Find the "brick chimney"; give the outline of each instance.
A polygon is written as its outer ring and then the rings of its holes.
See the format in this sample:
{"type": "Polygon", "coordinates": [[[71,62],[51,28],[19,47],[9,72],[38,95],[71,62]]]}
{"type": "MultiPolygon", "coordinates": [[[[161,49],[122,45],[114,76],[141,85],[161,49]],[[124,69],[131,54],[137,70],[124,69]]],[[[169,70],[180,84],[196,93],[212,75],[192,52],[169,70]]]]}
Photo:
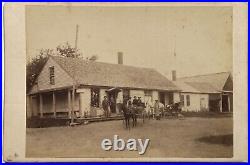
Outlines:
{"type": "Polygon", "coordinates": [[[172,70],[172,81],[176,81],[176,70],[172,70]]]}
{"type": "Polygon", "coordinates": [[[117,53],[118,57],[118,64],[121,64],[122,66],[123,62],[123,52],[119,52],[117,53]]]}

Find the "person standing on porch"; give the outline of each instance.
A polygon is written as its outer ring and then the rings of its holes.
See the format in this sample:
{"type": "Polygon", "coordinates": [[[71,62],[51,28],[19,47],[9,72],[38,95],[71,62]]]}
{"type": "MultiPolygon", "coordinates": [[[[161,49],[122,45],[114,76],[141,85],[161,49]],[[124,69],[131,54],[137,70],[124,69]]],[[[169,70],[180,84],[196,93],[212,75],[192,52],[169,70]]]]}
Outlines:
{"type": "Polygon", "coordinates": [[[116,109],[116,113],[121,113],[122,109],[122,105],[123,103],[122,98],[123,100],[122,95],[122,93],[120,93],[122,92],[118,93],[116,101],[117,108],[116,109]]]}
{"type": "Polygon", "coordinates": [[[106,95],[105,97],[104,95],[104,100],[102,101],[102,105],[104,112],[105,117],[108,117],[109,115],[109,102],[106,95]]]}
{"type": "Polygon", "coordinates": [[[113,96],[111,96],[110,101],[110,107],[111,113],[115,113],[116,108],[116,104],[115,100],[113,96]]]}

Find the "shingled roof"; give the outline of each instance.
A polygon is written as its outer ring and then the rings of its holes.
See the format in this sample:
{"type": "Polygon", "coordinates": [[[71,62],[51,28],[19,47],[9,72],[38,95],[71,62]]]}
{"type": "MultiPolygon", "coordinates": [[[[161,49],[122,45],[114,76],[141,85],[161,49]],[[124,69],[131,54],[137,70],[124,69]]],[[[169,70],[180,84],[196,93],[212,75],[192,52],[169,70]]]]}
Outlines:
{"type": "Polygon", "coordinates": [[[128,88],[154,89],[157,90],[170,90],[174,91],[179,90],[175,85],[164,76],[155,70],[150,68],[141,68],[132,66],[128,66],[119,64],[114,64],[99,62],[87,61],[82,59],[76,58],[61,57],[55,56],[51,56],[55,62],[59,64],[76,82],[77,84],[82,85],[105,86],[128,88]]]}
{"type": "Polygon", "coordinates": [[[219,73],[215,73],[204,75],[200,75],[188,77],[179,78],[177,81],[176,85],[184,91],[186,92],[190,91],[188,92],[209,93],[217,93],[223,91],[225,85],[228,79],[231,75],[230,72],[221,72],[219,73]]]}

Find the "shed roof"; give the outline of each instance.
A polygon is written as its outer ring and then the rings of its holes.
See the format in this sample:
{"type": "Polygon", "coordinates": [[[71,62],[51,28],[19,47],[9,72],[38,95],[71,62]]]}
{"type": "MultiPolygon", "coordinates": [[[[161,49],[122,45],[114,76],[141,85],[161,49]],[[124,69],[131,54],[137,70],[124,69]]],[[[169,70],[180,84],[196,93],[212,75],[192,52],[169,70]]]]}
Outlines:
{"type": "Polygon", "coordinates": [[[179,90],[175,85],[164,76],[155,70],[150,68],[141,68],[132,66],[128,66],[119,64],[114,64],[99,62],[87,61],[82,59],[76,58],[63,57],[55,56],[51,56],[55,62],[56,62],[75,80],[77,84],[82,85],[106,86],[118,87],[131,88],[154,89],[159,90],[179,90]]]}
{"type": "Polygon", "coordinates": [[[231,74],[230,72],[222,72],[218,73],[215,73],[203,75],[200,75],[188,77],[179,78],[178,80],[183,82],[190,83],[188,84],[198,89],[199,90],[203,89],[208,91],[212,91],[214,90],[219,91],[223,91],[224,85],[225,87],[226,82],[231,74]]]}
{"type": "Polygon", "coordinates": [[[188,84],[182,81],[173,81],[176,86],[180,88],[182,92],[186,92],[197,93],[201,93],[201,92],[188,84]]]}
{"type": "Polygon", "coordinates": [[[213,87],[213,86],[208,83],[200,82],[186,82],[186,84],[187,84],[199,91],[201,93],[218,93],[220,92],[213,87]]]}

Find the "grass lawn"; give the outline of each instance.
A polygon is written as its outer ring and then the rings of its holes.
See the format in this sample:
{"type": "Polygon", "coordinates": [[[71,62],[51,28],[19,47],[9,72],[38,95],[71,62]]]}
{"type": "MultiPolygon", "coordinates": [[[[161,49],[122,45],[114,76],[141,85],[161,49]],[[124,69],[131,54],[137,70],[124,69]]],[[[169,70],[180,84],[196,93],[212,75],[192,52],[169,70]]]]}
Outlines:
{"type": "Polygon", "coordinates": [[[232,117],[218,118],[210,118],[190,117],[183,120],[173,119],[164,119],[159,121],[155,120],[147,120],[143,125],[141,120],[138,121],[138,126],[129,130],[125,129],[121,121],[112,121],[93,123],[86,125],[82,125],[74,127],[61,127],[39,128],[27,128],[26,147],[26,157],[47,157],[51,158],[58,157],[96,157],[100,158],[105,157],[109,158],[116,157],[124,158],[131,157],[172,157],[195,158],[218,158],[233,157],[233,151],[232,139],[233,131],[233,121],[232,117]],[[113,151],[115,150],[105,151],[101,149],[101,142],[104,138],[108,138],[112,140],[115,134],[124,139],[125,140],[132,138],[136,139],[140,138],[144,140],[149,137],[150,143],[145,154],[140,156],[137,151],[113,151]]]}

